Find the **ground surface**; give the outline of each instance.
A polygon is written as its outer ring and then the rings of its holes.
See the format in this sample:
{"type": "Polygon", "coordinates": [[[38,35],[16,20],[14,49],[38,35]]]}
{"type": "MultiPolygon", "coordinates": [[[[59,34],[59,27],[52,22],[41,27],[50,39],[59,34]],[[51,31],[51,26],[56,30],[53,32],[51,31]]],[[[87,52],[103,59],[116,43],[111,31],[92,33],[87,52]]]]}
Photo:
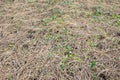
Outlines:
{"type": "Polygon", "coordinates": [[[120,80],[120,0],[0,0],[0,80],[120,80]]]}

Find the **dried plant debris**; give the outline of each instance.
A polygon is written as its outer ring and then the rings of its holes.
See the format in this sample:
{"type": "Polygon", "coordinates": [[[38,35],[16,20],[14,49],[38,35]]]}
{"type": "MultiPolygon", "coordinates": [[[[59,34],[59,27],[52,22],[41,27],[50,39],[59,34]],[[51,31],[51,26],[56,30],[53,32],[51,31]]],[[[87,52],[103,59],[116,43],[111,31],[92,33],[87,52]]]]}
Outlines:
{"type": "Polygon", "coordinates": [[[120,0],[0,0],[0,80],[120,80],[120,13],[120,0]]]}

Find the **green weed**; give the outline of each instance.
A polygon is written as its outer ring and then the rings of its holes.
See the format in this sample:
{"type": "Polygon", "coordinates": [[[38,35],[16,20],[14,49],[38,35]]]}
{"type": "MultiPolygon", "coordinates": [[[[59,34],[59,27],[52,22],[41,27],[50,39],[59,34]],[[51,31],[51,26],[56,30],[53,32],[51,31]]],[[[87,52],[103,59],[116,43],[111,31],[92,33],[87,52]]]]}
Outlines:
{"type": "Polygon", "coordinates": [[[92,61],[90,65],[90,68],[93,69],[95,68],[96,62],[94,61],[92,61]]]}
{"type": "Polygon", "coordinates": [[[65,55],[67,55],[69,57],[73,55],[72,52],[73,48],[71,46],[67,45],[65,46],[64,47],[65,55]]]}
{"type": "Polygon", "coordinates": [[[120,15],[113,15],[113,18],[116,19],[117,24],[119,29],[120,29],[120,15]]]}
{"type": "Polygon", "coordinates": [[[48,23],[51,22],[51,19],[47,18],[49,19],[43,19],[42,21],[44,26],[48,26],[48,23]]]}
{"type": "Polygon", "coordinates": [[[89,42],[89,46],[94,47],[96,47],[97,44],[95,42],[91,41],[89,42]]]}
{"type": "Polygon", "coordinates": [[[72,2],[68,0],[65,0],[64,3],[65,5],[69,5],[73,3],[72,2]]]}
{"type": "Polygon", "coordinates": [[[94,14],[95,16],[99,16],[103,14],[103,10],[102,7],[98,6],[99,7],[95,7],[95,11],[94,14]]]}
{"type": "Polygon", "coordinates": [[[14,43],[10,43],[9,46],[10,48],[14,47],[15,44],[14,43]]]}
{"type": "Polygon", "coordinates": [[[58,8],[54,8],[54,10],[53,8],[51,12],[52,16],[51,14],[50,17],[42,20],[44,26],[48,26],[48,25],[51,21],[55,20],[63,15],[62,14],[62,13],[60,9],[58,8]]]}
{"type": "Polygon", "coordinates": [[[62,12],[59,8],[55,8],[53,9],[52,10],[52,17],[51,15],[52,20],[58,19],[57,18],[62,16],[62,12]]]}
{"type": "Polygon", "coordinates": [[[96,80],[97,76],[97,74],[98,73],[94,72],[92,78],[93,76],[93,80],[96,80]]]}
{"type": "Polygon", "coordinates": [[[64,70],[65,66],[63,62],[60,62],[60,70],[64,70]]]}

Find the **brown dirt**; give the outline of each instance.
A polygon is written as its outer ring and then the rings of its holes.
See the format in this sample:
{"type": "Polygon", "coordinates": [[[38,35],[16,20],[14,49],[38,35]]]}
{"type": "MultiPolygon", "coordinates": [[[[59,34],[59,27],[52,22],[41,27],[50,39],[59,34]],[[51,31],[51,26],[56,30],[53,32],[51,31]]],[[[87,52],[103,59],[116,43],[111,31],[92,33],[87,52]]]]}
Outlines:
{"type": "Polygon", "coordinates": [[[118,20],[113,16],[117,15],[120,16],[120,0],[0,0],[0,80],[119,80],[120,78],[120,30],[118,22],[120,21],[120,17],[118,20]]]}

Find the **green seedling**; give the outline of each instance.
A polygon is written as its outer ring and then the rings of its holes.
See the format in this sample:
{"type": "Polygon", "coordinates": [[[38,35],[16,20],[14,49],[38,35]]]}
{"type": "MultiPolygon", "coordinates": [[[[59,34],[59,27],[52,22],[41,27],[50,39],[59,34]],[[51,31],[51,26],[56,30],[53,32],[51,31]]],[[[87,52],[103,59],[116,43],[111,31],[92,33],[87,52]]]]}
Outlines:
{"type": "Polygon", "coordinates": [[[104,39],[105,37],[103,35],[99,34],[97,35],[97,39],[104,39]]]}
{"type": "Polygon", "coordinates": [[[59,45],[57,45],[53,47],[55,47],[55,49],[59,49],[63,46],[59,45]]]}
{"type": "Polygon", "coordinates": [[[119,29],[120,29],[120,15],[113,15],[113,18],[115,18],[119,29]]]}
{"type": "Polygon", "coordinates": [[[102,7],[98,6],[100,7],[95,7],[95,14],[94,12],[95,16],[100,16],[103,12],[103,11],[102,7]]]}
{"type": "Polygon", "coordinates": [[[64,45],[65,55],[71,56],[73,48],[71,46],[67,45],[65,47],[64,45]]]}
{"type": "Polygon", "coordinates": [[[73,55],[71,51],[72,49],[72,47],[68,45],[66,45],[65,47],[64,45],[65,55],[65,56],[60,63],[60,69],[63,70],[64,70],[65,64],[65,63],[69,61],[69,59],[73,58],[74,55],[73,55]]]}
{"type": "Polygon", "coordinates": [[[51,16],[52,20],[54,20],[61,16],[62,14],[61,10],[58,8],[54,8],[52,11],[52,18],[51,16]]]}
{"type": "Polygon", "coordinates": [[[48,26],[48,23],[51,22],[51,19],[43,19],[42,21],[44,26],[48,26]]]}
{"type": "Polygon", "coordinates": [[[67,45],[63,47],[66,49],[64,50],[70,51],[74,49],[70,46],[68,45],[67,45]]]}
{"type": "Polygon", "coordinates": [[[92,61],[90,65],[90,68],[93,69],[95,68],[96,62],[94,61],[92,61]]]}
{"type": "Polygon", "coordinates": [[[80,62],[82,60],[74,54],[67,54],[62,60],[60,63],[60,69],[63,70],[64,70],[65,66],[65,64],[69,62],[69,60],[73,60],[72,59],[76,60],[80,62]]]}
{"type": "MultiPolygon", "coordinates": [[[[94,10],[93,21],[96,20],[94,21],[100,22],[102,18],[102,17],[98,18],[99,15],[100,17],[103,13],[103,11],[102,7],[98,6],[100,7],[94,7],[94,10]]],[[[104,18],[105,17],[103,17],[103,18],[104,18]]]]}
{"type": "Polygon", "coordinates": [[[13,48],[15,44],[14,43],[10,43],[9,46],[11,48],[13,48]]]}
{"type": "Polygon", "coordinates": [[[68,31],[68,29],[64,27],[63,30],[63,31],[66,35],[68,31]]]}
{"type": "Polygon", "coordinates": [[[58,16],[59,15],[55,14],[53,15],[52,16],[52,20],[54,20],[58,18],[58,16]]]}
{"type": "Polygon", "coordinates": [[[80,49],[83,51],[87,51],[87,49],[85,48],[80,49]]]}
{"type": "Polygon", "coordinates": [[[95,42],[91,41],[89,42],[89,46],[94,47],[96,47],[97,44],[95,42]]]}
{"type": "Polygon", "coordinates": [[[48,57],[51,58],[52,57],[51,53],[48,53],[48,57]]]}
{"type": "Polygon", "coordinates": [[[52,59],[52,58],[55,53],[53,52],[49,53],[48,54],[48,58],[51,59],[52,59]]]}
{"type": "Polygon", "coordinates": [[[67,0],[65,0],[64,3],[66,5],[70,5],[71,3],[71,1],[67,0]]]}
{"type": "Polygon", "coordinates": [[[93,74],[93,80],[95,80],[97,77],[97,73],[95,71],[93,74]]]}
{"type": "Polygon", "coordinates": [[[73,51],[73,48],[71,46],[67,45],[66,47],[65,45],[65,54],[69,60],[70,59],[72,58],[76,60],[81,61],[81,59],[75,55],[72,51],[73,51]]]}
{"type": "Polygon", "coordinates": [[[64,70],[64,66],[65,67],[63,62],[60,62],[60,66],[59,64],[60,70],[64,70]]]}
{"type": "Polygon", "coordinates": [[[65,66],[65,63],[68,62],[68,57],[66,55],[60,62],[59,64],[60,70],[64,70],[65,66]]]}
{"type": "Polygon", "coordinates": [[[46,19],[43,19],[42,21],[44,26],[47,26],[49,22],[53,21],[54,20],[55,20],[62,15],[62,13],[59,8],[54,8],[56,9],[52,9],[51,13],[52,11],[52,13],[51,17],[46,19]]]}

